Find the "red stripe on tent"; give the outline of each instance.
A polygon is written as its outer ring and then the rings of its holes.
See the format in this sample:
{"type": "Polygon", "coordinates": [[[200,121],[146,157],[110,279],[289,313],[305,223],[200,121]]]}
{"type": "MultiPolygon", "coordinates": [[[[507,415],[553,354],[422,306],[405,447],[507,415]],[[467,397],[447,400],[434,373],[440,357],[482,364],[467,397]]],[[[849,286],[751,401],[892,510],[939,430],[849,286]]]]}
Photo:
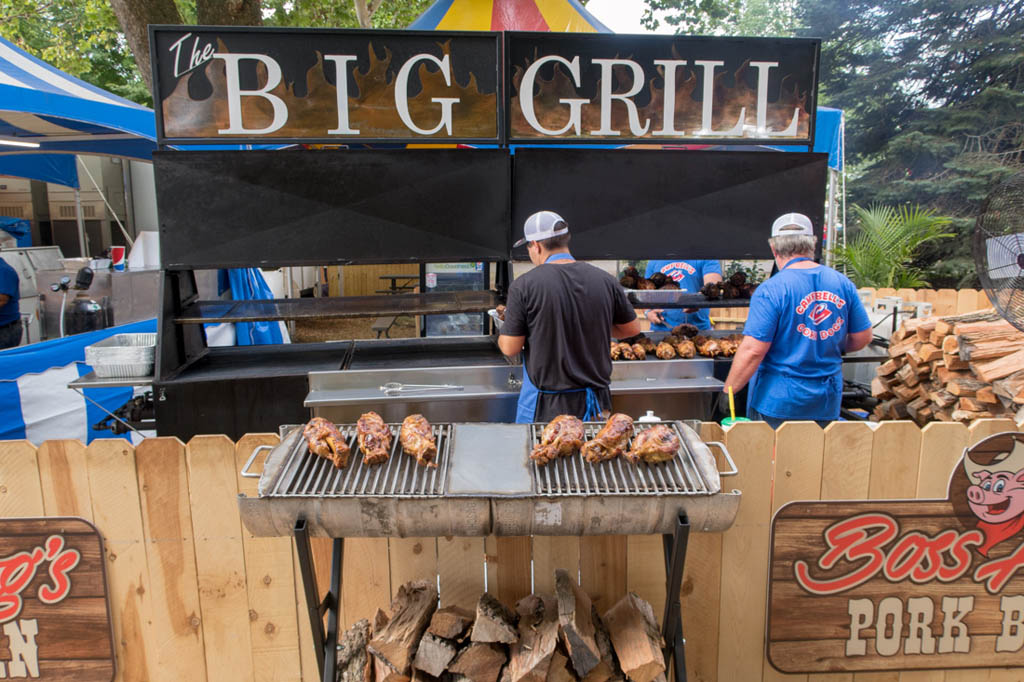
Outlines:
{"type": "Polygon", "coordinates": [[[536,5],[534,0],[495,0],[493,4],[491,27],[492,31],[514,30],[523,31],[549,31],[550,29],[536,5]]]}

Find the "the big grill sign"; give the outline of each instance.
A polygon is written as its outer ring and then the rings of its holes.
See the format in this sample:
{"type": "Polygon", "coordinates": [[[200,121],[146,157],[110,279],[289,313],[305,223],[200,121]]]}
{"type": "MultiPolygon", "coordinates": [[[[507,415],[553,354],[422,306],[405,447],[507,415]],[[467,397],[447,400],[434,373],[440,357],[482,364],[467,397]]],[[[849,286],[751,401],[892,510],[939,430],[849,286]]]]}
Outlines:
{"type": "Polygon", "coordinates": [[[773,523],[768,630],[768,659],[782,672],[813,672],[1020,666],[1024,655],[1024,434],[1008,433],[990,437],[967,450],[951,479],[947,501],[858,502],[796,502],[779,509],[773,523]]]}
{"type": "Polygon", "coordinates": [[[808,39],[705,38],[582,34],[318,30],[164,26],[150,28],[158,136],[162,142],[215,141],[348,143],[353,142],[589,142],[626,141],[667,143],[732,141],[807,144],[813,139],[819,41],[808,39]]]}

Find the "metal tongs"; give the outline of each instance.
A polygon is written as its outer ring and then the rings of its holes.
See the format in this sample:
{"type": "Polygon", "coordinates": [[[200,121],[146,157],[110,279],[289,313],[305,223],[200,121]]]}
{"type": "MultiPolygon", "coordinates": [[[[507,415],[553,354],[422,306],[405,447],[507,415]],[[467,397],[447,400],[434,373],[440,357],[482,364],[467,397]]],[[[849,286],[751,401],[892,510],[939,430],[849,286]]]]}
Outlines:
{"type": "Polygon", "coordinates": [[[460,391],[464,390],[464,386],[451,384],[405,384],[398,382],[389,382],[379,387],[382,392],[389,396],[398,395],[403,393],[427,391],[442,390],[451,390],[460,391]]]}

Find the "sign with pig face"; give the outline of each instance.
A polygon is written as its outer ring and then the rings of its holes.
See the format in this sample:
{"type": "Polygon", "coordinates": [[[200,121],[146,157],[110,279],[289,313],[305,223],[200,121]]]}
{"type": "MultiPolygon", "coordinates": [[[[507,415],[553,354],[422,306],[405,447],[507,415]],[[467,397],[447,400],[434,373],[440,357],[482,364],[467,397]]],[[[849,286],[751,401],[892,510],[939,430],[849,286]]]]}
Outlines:
{"type": "Polygon", "coordinates": [[[795,502],[780,508],[773,521],[766,650],[771,664],[781,672],[792,673],[1020,666],[1024,652],[1024,434],[1013,432],[994,435],[967,449],[951,476],[947,500],[828,502],[795,502]]]}

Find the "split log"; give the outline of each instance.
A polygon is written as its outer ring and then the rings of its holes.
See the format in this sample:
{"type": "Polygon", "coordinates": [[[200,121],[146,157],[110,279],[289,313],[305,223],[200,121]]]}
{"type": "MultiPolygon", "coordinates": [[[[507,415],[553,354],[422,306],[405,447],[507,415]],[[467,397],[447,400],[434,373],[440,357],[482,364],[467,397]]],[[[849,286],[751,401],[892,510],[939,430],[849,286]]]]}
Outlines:
{"type": "Polygon", "coordinates": [[[497,682],[507,658],[505,653],[500,646],[492,643],[476,642],[462,650],[448,668],[456,679],[463,678],[472,682],[497,682]]]}
{"type": "Polygon", "coordinates": [[[916,344],[920,343],[915,336],[895,344],[891,344],[888,349],[888,353],[889,357],[894,358],[902,357],[912,350],[916,344]]]}
{"type": "Polygon", "coordinates": [[[945,336],[942,341],[941,347],[944,354],[957,354],[959,351],[959,340],[957,336],[951,335],[949,336],[945,336]]]}
{"type": "Polygon", "coordinates": [[[899,420],[908,418],[909,416],[907,409],[906,403],[900,400],[896,400],[891,403],[889,410],[889,419],[899,420]]]}
{"type": "Polygon", "coordinates": [[[929,363],[935,360],[940,360],[943,354],[943,350],[929,343],[925,343],[917,352],[922,362],[929,363]]]}
{"type": "Polygon", "coordinates": [[[928,342],[938,347],[942,347],[942,345],[945,339],[950,337],[948,335],[940,334],[934,330],[929,334],[928,342]]]}
{"type": "Polygon", "coordinates": [[[973,378],[973,374],[968,371],[958,370],[951,370],[943,364],[942,366],[936,369],[935,378],[937,382],[943,385],[956,378],[973,378]]]}
{"type": "Polygon", "coordinates": [[[872,396],[881,400],[891,399],[894,395],[890,388],[889,383],[882,378],[877,376],[871,380],[871,390],[872,396]]]}
{"type": "Polygon", "coordinates": [[[967,335],[988,335],[1001,332],[1016,331],[1011,323],[1003,319],[972,322],[960,322],[954,325],[952,333],[958,336],[967,335]]]}
{"type": "Polygon", "coordinates": [[[559,651],[555,651],[552,657],[546,682],[576,682],[576,678],[570,668],[568,658],[559,651]]]}
{"type": "Polygon", "coordinates": [[[963,360],[977,362],[999,358],[1024,349],[1024,334],[1013,340],[987,340],[974,343],[963,343],[959,346],[958,355],[963,360]]]}
{"type": "Polygon", "coordinates": [[[928,342],[931,334],[935,330],[938,320],[937,318],[924,318],[916,328],[915,332],[919,340],[923,342],[928,342]]]}
{"type": "Polygon", "coordinates": [[[337,682],[373,682],[372,669],[367,649],[367,644],[370,638],[370,622],[366,619],[361,619],[354,624],[340,639],[336,658],[338,675],[337,682]]]}
{"type": "Polygon", "coordinates": [[[620,682],[625,679],[622,671],[615,656],[609,633],[594,607],[592,613],[592,619],[595,625],[595,637],[601,656],[601,661],[581,682],[620,682]]]}
{"type": "Polygon", "coordinates": [[[510,646],[509,666],[511,673],[511,682],[543,682],[547,679],[552,657],[557,647],[559,634],[558,608],[556,600],[530,595],[520,600],[516,606],[516,611],[519,616],[519,640],[510,646]]]}
{"type": "Polygon", "coordinates": [[[941,408],[949,407],[957,403],[958,398],[946,390],[938,390],[930,393],[929,396],[930,400],[937,406],[941,408]]]}
{"type": "Polygon", "coordinates": [[[919,382],[919,375],[915,369],[913,361],[908,361],[909,362],[897,372],[896,377],[900,381],[906,386],[911,387],[916,386],[919,382]]]}
{"type": "Polygon", "coordinates": [[[433,583],[426,581],[413,581],[401,586],[391,605],[392,616],[389,622],[373,637],[368,646],[369,651],[390,669],[402,675],[408,675],[411,670],[412,658],[419,642],[429,623],[437,603],[438,593],[433,583]]]}
{"type": "Polygon", "coordinates": [[[938,420],[948,422],[954,421],[952,417],[952,408],[942,408],[934,412],[934,417],[938,420]]]}
{"type": "Polygon", "coordinates": [[[573,668],[578,676],[583,678],[601,661],[601,655],[595,639],[595,628],[592,618],[592,603],[588,595],[576,585],[564,569],[556,569],[555,574],[556,582],[555,586],[556,592],[559,623],[563,641],[573,668]]]}
{"type": "Polygon", "coordinates": [[[970,365],[968,362],[961,359],[958,354],[947,354],[943,353],[943,360],[946,367],[951,370],[966,370],[970,369],[970,365]]]}
{"type": "Polygon", "coordinates": [[[381,632],[387,625],[390,620],[390,618],[382,609],[378,608],[374,616],[372,632],[375,634],[381,632]]]}
{"type": "Polygon", "coordinates": [[[516,619],[513,613],[502,603],[488,593],[484,593],[478,601],[475,620],[471,635],[471,641],[485,643],[492,642],[513,643],[519,638],[515,625],[516,619]]]}
{"type": "Polygon", "coordinates": [[[1017,372],[1003,379],[995,381],[992,385],[994,393],[1016,402],[1024,402],[1024,372],[1017,372]]]}
{"type": "Polygon", "coordinates": [[[995,393],[993,387],[987,386],[976,391],[975,399],[981,403],[996,405],[1000,404],[999,398],[995,393]]]}
{"type": "Polygon", "coordinates": [[[896,373],[902,364],[901,360],[894,358],[883,363],[877,368],[876,373],[879,376],[889,376],[896,373]]]}
{"type": "Polygon", "coordinates": [[[904,402],[908,402],[912,400],[917,396],[916,392],[913,388],[902,385],[895,385],[891,388],[898,398],[904,402]]]}
{"type": "Polygon", "coordinates": [[[434,677],[440,677],[457,654],[457,648],[454,641],[426,632],[421,639],[415,655],[414,666],[417,670],[421,670],[434,677]]]}
{"type": "Polygon", "coordinates": [[[994,416],[992,413],[985,411],[978,412],[961,410],[954,410],[951,416],[954,421],[968,422],[982,418],[989,418],[994,416]]]}
{"type": "Polygon", "coordinates": [[[987,386],[985,382],[970,378],[956,378],[949,381],[946,385],[946,390],[953,395],[960,397],[967,397],[974,396],[976,391],[987,386]]]}
{"type": "Polygon", "coordinates": [[[634,593],[630,592],[604,614],[603,619],[608,628],[613,647],[625,675],[633,682],[651,682],[667,670],[661,647],[662,641],[651,606],[634,593]]]}
{"type": "Polygon", "coordinates": [[[987,411],[989,406],[980,402],[973,397],[960,397],[958,403],[958,409],[960,410],[980,412],[983,411],[987,411]]]}
{"type": "Polygon", "coordinates": [[[474,614],[468,610],[455,606],[449,606],[438,610],[434,613],[427,631],[435,636],[447,639],[458,639],[474,621],[474,614]]]}
{"type": "Polygon", "coordinates": [[[969,313],[952,316],[941,317],[936,324],[935,331],[945,334],[949,334],[954,333],[955,326],[959,323],[983,322],[1000,320],[1001,318],[992,307],[969,313]]]}
{"type": "Polygon", "coordinates": [[[978,378],[989,383],[1015,373],[1024,369],[1024,350],[1020,350],[1006,356],[986,362],[970,362],[970,367],[978,378]]]}

